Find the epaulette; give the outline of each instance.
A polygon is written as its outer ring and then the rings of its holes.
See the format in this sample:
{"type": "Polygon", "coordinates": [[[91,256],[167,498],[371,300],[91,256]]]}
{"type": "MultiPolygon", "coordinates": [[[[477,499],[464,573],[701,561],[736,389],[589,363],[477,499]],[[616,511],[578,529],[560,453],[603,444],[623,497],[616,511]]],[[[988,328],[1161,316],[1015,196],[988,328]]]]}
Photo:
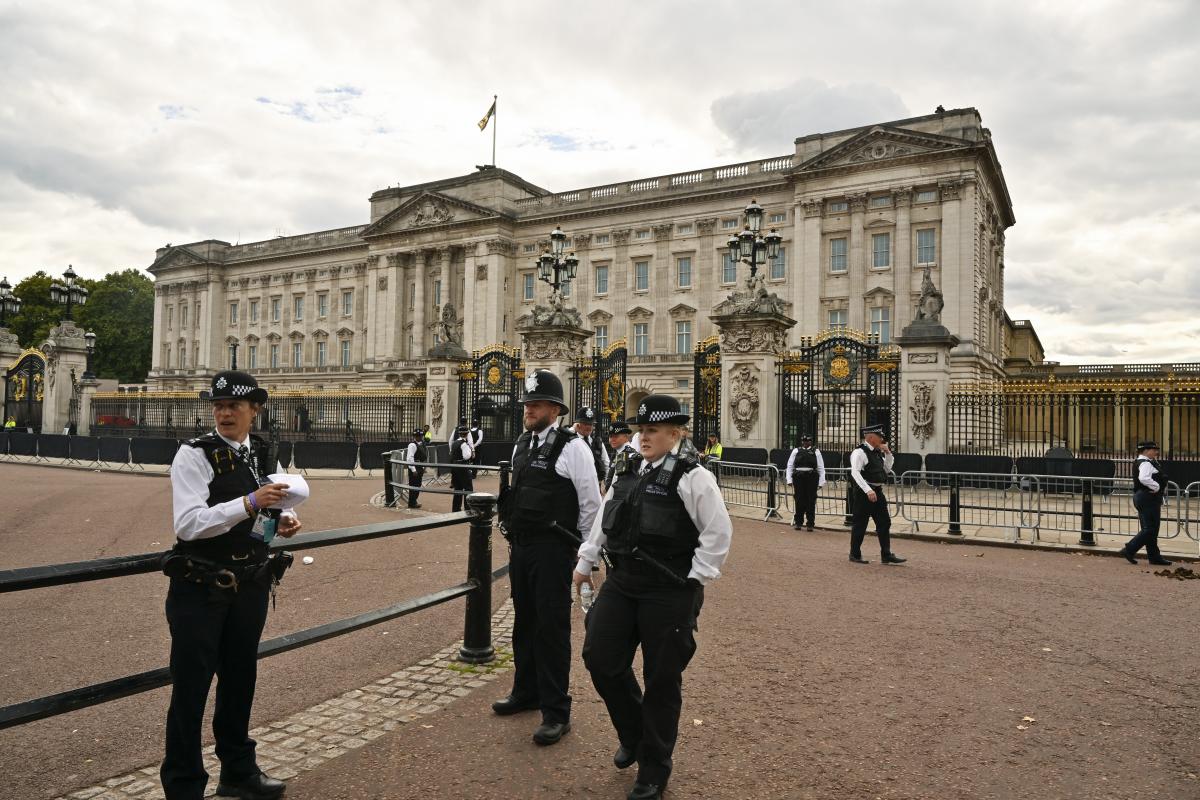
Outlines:
{"type": "Polygon", "coordinates": [[[219,443],[224,443],[214,431],[185,441],[184,444],[194,447],[201,447],[208,445],[219,443]]]}

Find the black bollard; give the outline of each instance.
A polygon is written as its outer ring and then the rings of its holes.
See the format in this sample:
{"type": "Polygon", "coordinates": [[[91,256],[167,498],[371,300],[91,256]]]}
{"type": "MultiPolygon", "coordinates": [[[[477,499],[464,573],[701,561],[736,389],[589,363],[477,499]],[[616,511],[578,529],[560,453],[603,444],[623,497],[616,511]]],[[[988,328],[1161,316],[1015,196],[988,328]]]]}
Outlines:
{"type": "Polygon", "coordinates": [[[459,660],[468,663],[486,663],[495,659],[491,636],[492,557],[492,521],[496,508],[496,497],[489,493],[475,492],[465,498],[466,511],[470,520],[468,560],[468,580],[474,587],[466,598],[463,644],[460,649],[459,660]]]}
{"type": "Polygon", "coordinates": [[[1081,533],[1078,545],[1089,546],[1096,546],[1094,531],[1094,514],[1092,485],[1091,481],[1084,481],[1081,490],[1081,533]]]}
{"type": "Polygon", "coordinates": [[[776,482],[778,478],[778,472],[768,469],[767,494],[767,505],[768,517],[779,517],[777,510],[778,504],[776,482]]]}
{"type": "Polygon", "coordinates": [[[383,468],[385,487],[384,491],[385,501],[385,506],[389,508],[393,507],[395,503],[395,491],[392,483],[393,479],[393,474],[391,456],[391,452],[384,454],[383,468]]]}
{"type": "Polygon", "coordinates": [[[852,527],[853,517],[852,513],[853,509],[852,503],[853,503],[852,493],[854,489],[853,484],[853,477],[851,473],[847,480],[845,495],[845,508],[844,525],[847,527],[852,527]]]}
{"type": "Polygon", "coordinates": [[[961,535],[960,516],[961,512],[960,507],[960,477],[956,472],[950,476],[949,505],[949,521],[948,534],[961,535]]]}

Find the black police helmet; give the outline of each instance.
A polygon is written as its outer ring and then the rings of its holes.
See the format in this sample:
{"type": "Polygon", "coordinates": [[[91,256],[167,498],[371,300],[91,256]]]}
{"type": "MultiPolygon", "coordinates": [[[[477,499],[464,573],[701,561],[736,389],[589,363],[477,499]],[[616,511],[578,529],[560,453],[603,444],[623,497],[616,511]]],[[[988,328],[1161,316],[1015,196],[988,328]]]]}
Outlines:
{"type": "Polygon", "coordinates": [[[228,400],[246,400],[250,402],[262,404],[267,402],[268,394],[266,390],[259,387],[255,378],[247,373],[233,370],[226,370],[217,373],[213,378],[210,389],[199,392],[200,399],[209,401],[228,400]]]}
{"type": "Polygon", "coordinates": [[[561,380],[553,373],[547,370],[539,369],[526,374],[524,385],[525,389],[525,394],[522,399],[522,403],[540,400],[544,400],[557,404],[560,409],[560,416],[569,413],[569,408],[564,402],[564,394],[561,380]]]}

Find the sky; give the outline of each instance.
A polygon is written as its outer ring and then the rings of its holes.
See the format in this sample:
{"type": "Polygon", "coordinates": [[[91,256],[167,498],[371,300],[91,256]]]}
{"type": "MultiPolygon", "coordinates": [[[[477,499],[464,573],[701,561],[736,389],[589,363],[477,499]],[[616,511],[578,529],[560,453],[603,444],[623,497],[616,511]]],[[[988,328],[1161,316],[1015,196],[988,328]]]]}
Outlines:
{"type": "Polygon", "coordinates": [[[0,273],[14,282],[39,269],[60,275],[69,262],[85,278],[151,263],[157,247],[209,238],[247,242],[367,222],[369,194],[378,189],[469,173],[490,159],[491,135],[475,125],[498,93],[499,165],[552,192],[791,153],[796,136],[931,113],[936,106],[977,108],[992,133],[1018,219],[1006,239],[1006,308],[1013,319],[1031,319],[1050,357],[1066,363],[1200,361],[1200,129],[1200,2],[920,2],[638,2],[568,3],[536,0],[407,2],[100,2],[0,0],[0,273]]]}

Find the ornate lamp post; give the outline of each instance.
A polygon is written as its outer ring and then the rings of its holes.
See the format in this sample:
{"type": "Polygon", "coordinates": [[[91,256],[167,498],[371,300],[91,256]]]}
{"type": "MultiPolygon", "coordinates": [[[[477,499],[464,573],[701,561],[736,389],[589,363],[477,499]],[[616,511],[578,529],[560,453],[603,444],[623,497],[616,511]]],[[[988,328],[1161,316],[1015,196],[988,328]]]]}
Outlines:
{"type": "Polygon", "coordinates": [[[573,252],[564,256],[566,234],[557,226],[551,234],[551,250],[542,254],[538,260],[538,278],[552,287],[552,300],[557,305],[561,298],[561,287],[575,279],[579,261],[573,252]]]}
{"type": "Polygon", "coordinates": [[[230,370],[238,370],[237,361],[237,355],[239,344],[236,340],[230,344],[230,370]]]}
{"type": "Polygon", "coordinates": [[[93,370],[93,359],[97,337],[94,332],[89,331],[84,336],[86,344],[86,351],[87,355],[85,369],[82,378],[85,380],[94,380],[95,376],[93,370]]]}
{"type": "Polygon", "coordinates": [[[5,277],[0,280],[0,329],[6,328],[9,318],[16,315],[20,310],[22,302],[11,290],[11,286],[5,277]]]}
{"type": "Polygon", "coordinates": [[[66,306],[65,320],[73,321],[72,310],[73,305],[85,306],[89,291],[76,283],[77,276],[70,264],[64,274],[65,284],[52,283],[50,291],[52,301],[66,306]]]}
{"type": "Polygon", "coordinates": [[[739,234],[731,235],[727,242],[731,257],[734,261],[745,260],[749,265],[751,278],[755,278],[759,266],[778,258],[782,238],[774,228],[764,237],[761,233],[763,208],[753,199],[744,211],[748,223],[739,234]]]}

